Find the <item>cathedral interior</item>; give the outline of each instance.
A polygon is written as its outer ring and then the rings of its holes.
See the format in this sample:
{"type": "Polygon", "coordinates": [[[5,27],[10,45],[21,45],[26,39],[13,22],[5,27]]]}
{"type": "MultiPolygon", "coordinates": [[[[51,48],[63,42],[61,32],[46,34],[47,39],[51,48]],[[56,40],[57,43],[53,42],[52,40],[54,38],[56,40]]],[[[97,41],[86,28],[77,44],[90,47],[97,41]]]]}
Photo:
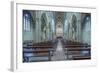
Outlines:
{"type": "Polygon", "coordinates": [[[91,59],[91,13],[72,12],[54,11],[35,10],[23,10],[23,14],[22,18],[23,18],[22,24],[23,28],[22,31],[23,37],[22,35],[23,41],[23,58],[23,62],[35,62],[52,61],[77,60],[87,60],[91,59]]]}

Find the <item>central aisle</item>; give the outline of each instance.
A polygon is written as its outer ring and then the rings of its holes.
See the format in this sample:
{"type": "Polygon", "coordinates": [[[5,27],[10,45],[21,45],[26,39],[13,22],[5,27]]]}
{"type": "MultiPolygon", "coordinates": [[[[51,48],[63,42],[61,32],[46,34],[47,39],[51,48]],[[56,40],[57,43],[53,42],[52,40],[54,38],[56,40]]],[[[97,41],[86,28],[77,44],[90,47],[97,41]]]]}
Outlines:
{"type": "Polygon", "coordinates": [[[63,48],[61,41],[61,39],[58,39],[58,42],[56,50],[54,53],[54,54],[51,59],[53,61],[66,60],[66,58],[63,48]]]}

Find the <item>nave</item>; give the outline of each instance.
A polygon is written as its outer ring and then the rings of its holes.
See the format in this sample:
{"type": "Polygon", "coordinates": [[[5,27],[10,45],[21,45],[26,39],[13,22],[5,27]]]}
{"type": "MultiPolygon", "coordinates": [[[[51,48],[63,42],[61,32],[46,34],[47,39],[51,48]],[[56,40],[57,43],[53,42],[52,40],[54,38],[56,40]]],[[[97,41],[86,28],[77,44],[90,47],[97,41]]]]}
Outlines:
{"type": "Polygon", "coordinates": [[[91,58],[91,13],[72,12],[65,12],[53,11],[35,10],[23,10],[23,23],[22,28],[23,26],[22,33],[22,43],[23,53],[22,58],[23,56],[23,61],[24,63],[29,62],[37,62],[52,61],[56,61],[79,60],[90,60],[91,58]]]}
{"type": "Polygon", "coordinates": [[[71,60],[81,60],[90,59],[91,57],[91,52],[90,52],[91,50],[90,45],[77,42],[73,42],[71,41],[65,40],[62,38],[57,38],[57,39],[45,42],[38,43],[34,44],[33,45],[31,41],[29,45],[29,41],[27,45],[27,46],[22,47],[24,48],[23,51],[24,49],[23,54],[23,58],[24,58],[23,62],[34,62],[49,61],[56,61],[71,60]]]}

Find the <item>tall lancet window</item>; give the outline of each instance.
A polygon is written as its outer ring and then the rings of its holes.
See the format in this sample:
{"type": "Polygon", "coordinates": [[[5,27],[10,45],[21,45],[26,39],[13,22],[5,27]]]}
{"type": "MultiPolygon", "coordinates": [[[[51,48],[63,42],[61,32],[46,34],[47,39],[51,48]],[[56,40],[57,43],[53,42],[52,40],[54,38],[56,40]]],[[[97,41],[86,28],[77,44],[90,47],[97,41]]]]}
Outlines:
{"type": "Polygon", "coordinates": [[[24,10],[23,13],[23,23],[24,31],[30,31],[31,29],[31,22],[32,18],[30,13],[29,12],[24,10]]]}

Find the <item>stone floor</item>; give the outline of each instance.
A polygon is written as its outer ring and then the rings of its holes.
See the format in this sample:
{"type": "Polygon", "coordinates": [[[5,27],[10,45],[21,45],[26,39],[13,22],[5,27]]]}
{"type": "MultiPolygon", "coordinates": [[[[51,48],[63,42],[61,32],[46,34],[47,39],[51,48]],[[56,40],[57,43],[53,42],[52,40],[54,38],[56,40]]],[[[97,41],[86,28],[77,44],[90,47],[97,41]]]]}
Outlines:
{"type": "Polygon", "coordinates": [[[51,59],[53,61],[66,60],[66,58],[63,48],[62,44],[60,39],[58,39],[58,42],[56,50],[54,53],[54,54],[51,59]]]}

